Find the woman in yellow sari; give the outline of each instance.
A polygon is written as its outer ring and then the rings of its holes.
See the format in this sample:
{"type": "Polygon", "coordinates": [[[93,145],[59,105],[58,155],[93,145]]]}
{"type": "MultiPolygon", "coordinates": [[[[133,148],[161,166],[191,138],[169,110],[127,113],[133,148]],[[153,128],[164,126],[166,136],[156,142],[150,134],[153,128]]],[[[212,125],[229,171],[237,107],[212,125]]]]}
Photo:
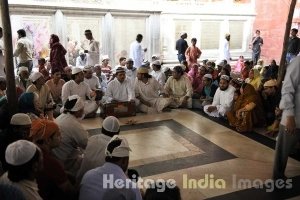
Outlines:
{"type": "Polygon", "coordinates": [[[254,87],[257,92],[261,84],[261,76],[258,69],[253,69],[255,68],[251,69],[249,73],[249,77],[245,80],[245,82],[250,84],[254,87]]]}
{"type": "Polygon", "coordinates": [[[230,125],[235,127],[237,131],[242,132],[247,132],[252,131],[253,127],[256,126],[264,125],[265,120],[265,116],[262,105],[260,97],[251,84],[244,83],[241,88],[240,91],[241,94],[236,101],[235,105],[235,109],[226,113],[230,125]]]}

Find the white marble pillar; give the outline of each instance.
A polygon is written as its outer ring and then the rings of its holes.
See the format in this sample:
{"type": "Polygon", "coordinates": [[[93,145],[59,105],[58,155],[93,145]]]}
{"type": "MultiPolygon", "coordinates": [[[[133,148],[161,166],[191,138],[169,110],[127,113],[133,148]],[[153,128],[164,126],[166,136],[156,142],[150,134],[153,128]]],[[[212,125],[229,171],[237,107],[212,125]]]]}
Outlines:
{"type": "MultiPolygon", "coordinates": [[[[113,18],[111,14],[112,13],[107,13],[104,17],[102,24],[102,30],[99,31],[102,31],[102,41],[100,53],[101,54],[100,59],[102,55],[107,55],[110,57],[111,61],[111,63],[114,63],[119,62],[114,60],[114,54],[113,56],[114,48],[114,42],[112,36],[113,22],[113,18]]],[[[101,59],[100,60],[101,62],[101,59]]]]}
{"type": "Polygon", "coordinates": [[[151,57],[152,55],[156,55],[160,56],[161,55],[160,42],[160,14],[156,13],[155,13],[149,16],[146,21],[147,25],[147,36],[148,46],[147,44],[148,50],[147,54],[147,58],[151,63],[151,57]]]}
{"type": "MultiPolygon", "coordinates": [[[[67,36],[66,23],[66,19],[61,10],[57,10],[54,15],[53,25],[53,29],[52,29],[54,34],[55,34],[59,37],[60,41],[60,42],[65,48],[67,51],[67,43],[68,45],[67,36]]],[[[68,63],[68,54],[66,54],[66,59],[68,63]]]]}

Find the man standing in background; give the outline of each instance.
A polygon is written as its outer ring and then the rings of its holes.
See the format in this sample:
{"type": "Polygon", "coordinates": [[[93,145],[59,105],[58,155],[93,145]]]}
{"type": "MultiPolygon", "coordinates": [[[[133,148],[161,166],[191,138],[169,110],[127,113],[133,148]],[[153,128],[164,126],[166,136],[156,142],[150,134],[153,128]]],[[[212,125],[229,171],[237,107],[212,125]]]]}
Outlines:
{"type": "Polygon", "coordinates": [[[87,55],[87,65],[94,66],[95,64],[99,64],[100,56],[100,43],[94,39],[92,34],[91,30],[85,30],[85,36],[87,40],[84,41],[81,47],[84,49],[84,53],[88,54],[87,55]]]}
{"type": "Polygon", "coordinates": [[[221,46],[219,50],[219,61],[226,60],[229,65],[230,63],[231,58],[230,51],[230,44],[229,46],[230,38],[230,34],[228,33],[224,35],[226,36],[225,37],[223,41],[222,42],[221,46]]]}
{"type": "Polygon", "coordinates": [[[286,59],[288,65],[294,57],[295,58],[299,53],[300,49],[300,39],[297,37],[298,29],[294,28],[291,31],[291,35],[289,39],[288,45],[286,59]]]}
{"type": "Polygon", "coordinates": [[[130,46],[130,58],[132,58],[134,62],[134,67],[137,68],[141,67],[144,57],[144,52],[146,52],[148,48],[142,49],[141,43],[143,39],[143,35],[139,34],[136,37],[136,41],[132,42],[130,46]]]}
{"type": "Polygon", "coordinates": [[[185,53],[187,48],[188,48],[188,45],[185,39],[187,38],[187,33],[183,33],[179,36],[182,37],[176,41],[176,49],[178,52],[178,60],[181,64],[183,62],[181,61],[186,61],[185,53]]]}
{"type": "Polygon", "coordinates": [[[26,37],[26,33],[24,29],[20,29],[16,32],[18,33],[18,38],[16,46],[16,48],[13,55],[16,57],[18,57],[18,63],[17,68],[19,68],[21,66],[27,67],[29,71],[29,73],[31,73],[33,65],[32,59],[33,53],[33,43],[26,37]]]}
{"type": "Polygon", "coordinates": [[[252,56],[253,64],[256,65],[258,60],[260,58],[261,48],[262,44],[263,46],[263,40],[261,36],[260,38],[260,30],[256,30],[255,35],[252,39],[251,45],[252,51],[252,56]]]}

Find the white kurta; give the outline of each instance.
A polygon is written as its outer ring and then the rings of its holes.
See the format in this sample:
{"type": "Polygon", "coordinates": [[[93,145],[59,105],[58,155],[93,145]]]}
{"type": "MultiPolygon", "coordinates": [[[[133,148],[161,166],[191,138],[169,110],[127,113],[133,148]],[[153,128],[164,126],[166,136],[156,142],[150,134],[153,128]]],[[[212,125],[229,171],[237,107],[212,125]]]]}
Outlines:
{"type": "Polygon", "coordinates": [[[67,114],[63,113],[55,119],[55,121],[59,127],[61,134],[61,142],[60,146],[52,150],[56,157],[63,162],[66,170],[70,172],[75,176],[80,166],[82,159],[82,152],[77,148],[85,149],[87,145],[88,137],[88,133],[82,126],[76,117],[71,114],[67,113],[67,114]]]}
{"type": "Polygon", "coordinates": [[[93,65],[98,64],[100,64],[100,43],[98,42],[93,39],[91,40],[85,40],[83,43],[82,47],[84,50],[88,50],[87,57],[87,65],[95,66],[93,65]]]}
{"type": "Polygon", "coordinates": [[[111,138],[111,137],[108,136],[103,134],[96,134],[98,135],[91,136],[88,140],[87,146],[85,150],[81,166],[77,174],[77,178],[78,182],[80,182],[84,174],[88,171],[97,167],[98,167],[102,166],[105,162],[105,156],[106,158],[105,151],[106,147],[109,142],[111,138]]]}
{"type": "Polygon", "coordinates": [[[137,70],[138,69],[134,68],[131,70],[130,70],[126,68],[125,72],[126,70],[126,75],[127,79],[129,79],[132,85],[132,89],[134,90],[134,85],[136,80],[137,74],[137,70]]]}
{"type": "Polygon", "coordinates": [[[224,39],[219,50],[219,58],[220,62],[222,60],[227,60],[227,64],[228,63],[230,62],[231,54],[230,56],[230,51],[229,47],[230,49],[229,41],[228,41],[225,39],[224,39]]]}
{"type": "Polygon", "coordinates": [[[143,60],[144,56],[144,52],[142,48],[141,43],[139,43],[136,41],[135,41],[131,43],[130,48],[130,58],[132,58],[134,62],[134,67],[137,68],[141,67],[142,65],[143,60]]]}
{"type": "Polygon", "coordinates": [[[19,64],[20,63],[25,63],[27,61],[32,60],[33,50],[33,43],[26,37],[22,37],[17,41],[16,48],[13,55],[17,57],[18,57],[19,64]]]}
{"type": "Polygon", "coordinates": [[[122,102],[133,100],[135,99],[135,96],[133,88],[132,90],[132,85],[129,79],[127,78],[125,79],[123,83],[119,82],[117,78],[116,78],[110,82],[107,87],[107,89],[105,95],[106,102],[109,103],[113,100],[116,100],[122,102]]]}
{"type": "Polygon", "coordinates": [[[88,84],[91,90],[101,89],[99,81],[99,78],[97,76],[93,75],[91,75],[93,76],[89,79],[84,78],[84,82],[88,84]]]}
{"type": "Polygon", "coordinates": [[[150,74],[151,75],[158,81],[160,85],[164,86],[166,81],[166,77],[164,73],[165,72],[160,71],[162,70],[156,71],[153,70],[150,74]]]}
{"type": "Polygon", "coordinates": [[[208,105],[204,106],[204,112],[211,116],[216,117],[225,116],[226,112],[230,110],[233,102],[233,98],[235,90],[236,89],[232,86],[230,84],[226,91],[219,90],[221,89],[219,88],[218,88],[214,96],[212,105],[208,105]],[[217,108],[217,110],[210,113],[206,109],[210,106],[216,106],[217,108]]]}
{"type": "Polygon", "coordinates": [[[85,101],[84,112],[86,114],[88,114],[94,112],[98,107],[98,106],[94,100],[90,97],[90,93],[92,92],[88,84],[84,82],[82,82],[79,84],[78,84],[73,80],[71,80],[69,81],[63,85],[62,90],[62,102],[65,103],[68,97],[75,94],[79,96],[85,101]],[[86,100],[86,98],[88,98],[91,100],[86,100]]]}
{"type": "Polygon", "coordinates": [[[151,113],[160,112],[171,103],[171,99],[169,98],[163,98],[159,96],[160,95],[158,94],[164,90],[162,86],[163,85],[160,85],[156,79],[152,78],[150,78],[147,83],[145,83],[139,80],[136,80],[135,85],[135,93],[137,97],[139,96],[144,100],[150,103],[152,107],[149,107],[141,103],[140,102],[139,108],[142,112],[151,113]]]}

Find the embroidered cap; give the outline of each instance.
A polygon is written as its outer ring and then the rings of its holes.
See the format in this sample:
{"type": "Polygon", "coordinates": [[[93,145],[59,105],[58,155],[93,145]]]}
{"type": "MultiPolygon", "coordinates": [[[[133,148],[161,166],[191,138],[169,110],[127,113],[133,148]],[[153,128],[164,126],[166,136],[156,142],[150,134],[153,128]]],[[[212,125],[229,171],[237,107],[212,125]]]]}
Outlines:
{"type": "Polygon", "coordinates": [[[27,114],[23,113],[16,113],[18,114],[14,114],[11,119],[10,124],[13,125],[31,125],[32,123],[31,119],[30,118],[27,114]]]}
{"type": "Polygon", "coordinates": [[[103,128],[108,131],[111,132],[119,132],[120,126],[119,121],[116,117],[112,116],[109,116],[105,118],[102,124],[102,128],[103,128]]]}

